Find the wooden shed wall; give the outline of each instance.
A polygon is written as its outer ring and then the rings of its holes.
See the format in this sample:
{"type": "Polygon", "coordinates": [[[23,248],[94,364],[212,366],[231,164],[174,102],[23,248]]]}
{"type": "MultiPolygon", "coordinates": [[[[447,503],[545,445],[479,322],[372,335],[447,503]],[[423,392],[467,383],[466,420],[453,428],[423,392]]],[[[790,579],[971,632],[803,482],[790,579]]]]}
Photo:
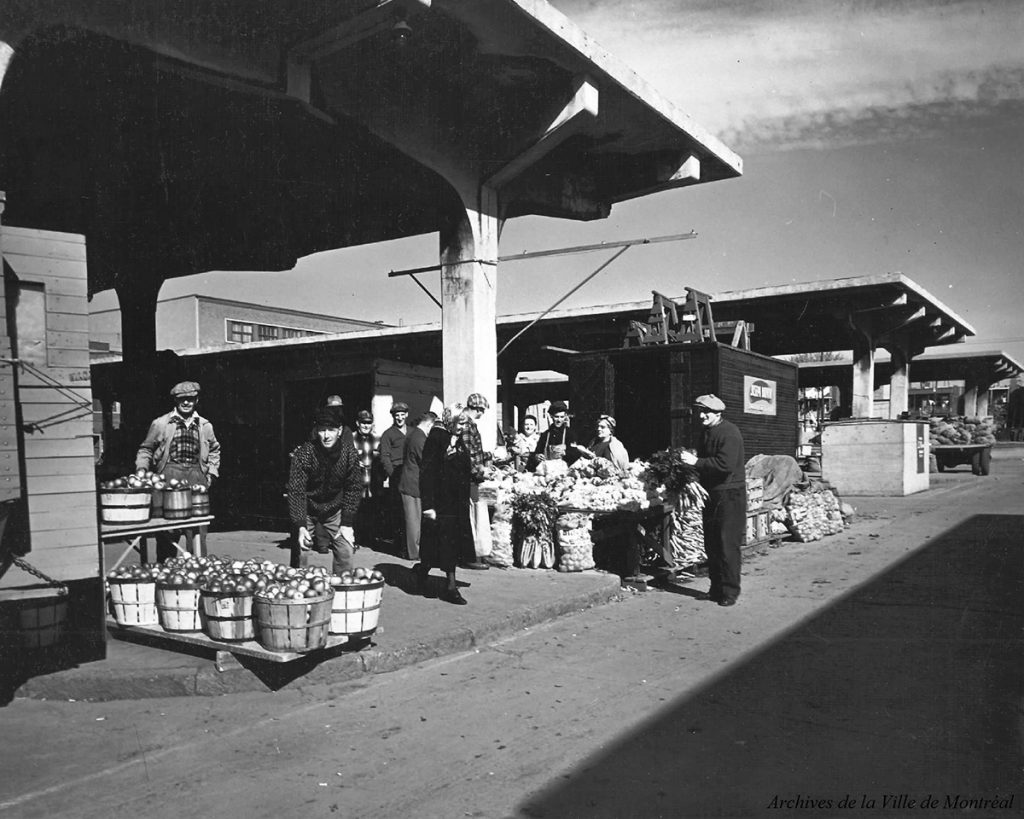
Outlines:
{"type": "Polygon", "coordinates": [[[92,439],[92,397],[89,366],[86,246],[82,236],[3,226],[3,258],[23,288],[26,284],[42,288],[46,331],[38,338],[16,340],[18,356],[25,359],[18,369],[18,394],[24,427],[25,491],[27,497],[32,565],[61,581],[100,577],[102,569],[98,537],[94,454],[92,439]],[[27,344],[34,346],[29,356],[27,344]]]}

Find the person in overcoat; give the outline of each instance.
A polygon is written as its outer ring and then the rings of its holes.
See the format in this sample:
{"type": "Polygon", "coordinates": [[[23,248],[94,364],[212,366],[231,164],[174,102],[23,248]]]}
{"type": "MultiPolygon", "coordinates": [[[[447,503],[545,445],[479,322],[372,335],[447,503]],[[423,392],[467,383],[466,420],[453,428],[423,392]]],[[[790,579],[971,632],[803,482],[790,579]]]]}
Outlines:
{"type": "Polygon", "coordinates": [[[421,462],[419,487],[423,516],[420,544],[420,562],[414,569],[421,588],[426,588],[429,571],[435,567],[446,574],[446,587],[440,598],[455,605],[465,605],[466,601],[457,587],[456,567],[475,558],[475,546],[471,524],[467,511],[472,480],[472,459],[463,435],[468,424],[472,423],[471,413],[462,407],[446,408],[442,421],[434,425],[427,437],[421,462]]]}

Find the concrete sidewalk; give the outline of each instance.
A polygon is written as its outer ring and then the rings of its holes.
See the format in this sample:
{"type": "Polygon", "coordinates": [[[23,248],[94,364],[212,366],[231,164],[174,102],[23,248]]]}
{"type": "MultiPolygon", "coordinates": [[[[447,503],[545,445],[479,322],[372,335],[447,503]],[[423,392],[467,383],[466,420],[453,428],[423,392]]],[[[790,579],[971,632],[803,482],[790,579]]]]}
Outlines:
{"type": "MultiPolygon", "coordinates": [[[[15,696],[44,699],[103,701],[173,696],[214,695],[245,691],[262,691],[353,679],[364,675],[390,671],[439,656],[465,651],[563,615],[612,601],[622,593],[618,576],[596,571],[567,574],[554,571],[492,568],[485,571],[458,571],[459,587],[470,605],[454,606],[437,599],[445,581],[438,571],[432,573],[426,596],[413,591],[411,571],[414,562],[364,548],[355,553],[356,566],[381,568],[387,578],[378,629],[369,643],[358,650],[344,648],[283,663],[238,656],[218,668],[215,651],[162,640],[108,638],[106,659],[30,678],[15,691],[15,696]]],[[[289,558],[283,533],[240,531],[209,533],[207,553],[232,559],[267,559],[287,565],[289,558]]],[[[120,556],[124,545],[107,546],[108,565],[120,556]]],[[[329,565],[329,556],[313,555],[314,560],[329,565]]]]}

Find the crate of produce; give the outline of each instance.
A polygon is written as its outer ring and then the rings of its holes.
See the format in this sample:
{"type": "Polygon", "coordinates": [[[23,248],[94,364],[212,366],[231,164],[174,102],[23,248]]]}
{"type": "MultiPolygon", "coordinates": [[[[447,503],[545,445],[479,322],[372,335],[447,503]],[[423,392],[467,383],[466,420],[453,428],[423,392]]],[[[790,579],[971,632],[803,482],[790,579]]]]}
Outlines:
{"type": "Polygon", "coordinates": [[[747,478],[746,480],[746,502],[748,510],[755,510],[760,508],[764,502],[764,478],[747,478]]]}
{"type": "Polygon", "coordinates": [[[200,589],[199,584],[175,584],[156,582],[155,599],[160,624],[165,631],[174,632],[202,632],[202,625],[199,605],[200,589]]]}
{"type": "Polygon", "coordinates": [[[149,489],[131,488],[123,488],[109,488],[101,491],[99,497],[102,523],[118,525],[131,525],[149,522],[151,511],[151,493],[149,489]]]}
{"type": "Polygon", "coordinates": [[[329,633],[336,635],[345,635],[352,639],[366,638],[373,634],[378,627],[384,584],[383,576],[378,577],[369,574],[360,580],[354,578],[347,582],[348,578],[342,576],[343,582],[332,585],[334,592],[329,633]]]}
{"type": "Polygon", "coordinates": [[[255,639],[253,615],[253,594],[235,591],[217,592],[202,588],[200,598],[200,606],[203,631],[212,639],[227,642],[240,642],[255,639]]]}
{"type": "Polygon", "coordinates": [[[269,598],[259,595],[254,595],[253,614],[256,639],[267,650],[303,653],[322,648],[326,645],[332,618],[333,591],[315,597],[285,598],[269,598]]]}

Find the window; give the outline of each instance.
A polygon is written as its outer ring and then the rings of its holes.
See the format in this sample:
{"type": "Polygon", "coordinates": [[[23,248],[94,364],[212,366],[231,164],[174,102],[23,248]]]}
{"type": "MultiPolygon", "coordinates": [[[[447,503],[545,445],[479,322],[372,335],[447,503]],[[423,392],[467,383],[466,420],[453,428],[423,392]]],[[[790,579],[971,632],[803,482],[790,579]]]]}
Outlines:
{"type": "Polygon", "coordinates": [[[229,320],[227,321],[227,340],[231,342],[240,343],[247,343],[253,341],[253,324],[229,320]]]}
{"type": "Polygon", "coordinates": [[[276,325],[263,324],[227,319],[226,324],[226,340],[235,343],[249,343],[255,341],[262,342],[283,339],[291,339],[325,334],[323,332],[276,325]]]}

